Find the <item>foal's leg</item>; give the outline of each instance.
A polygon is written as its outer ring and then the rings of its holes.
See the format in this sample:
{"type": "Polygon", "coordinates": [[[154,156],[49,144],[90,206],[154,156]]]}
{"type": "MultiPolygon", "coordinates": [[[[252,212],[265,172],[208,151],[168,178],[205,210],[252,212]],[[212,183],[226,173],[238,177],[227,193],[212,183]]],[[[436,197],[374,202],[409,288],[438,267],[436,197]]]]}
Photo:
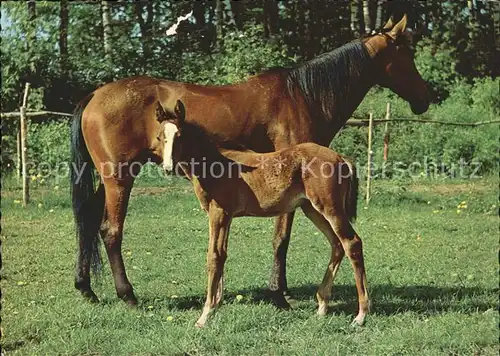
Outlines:
{"type": "Polygon", "coordinates": [[[326,219],[308,203],[301,207],[305,214],[327,238],[332,248],[330,261],[322,281],[316,294],[319,306],[318,309],[318,315],[326,315],[328,308],[328,302],[331,296],[333,283],[341,262],[345,254],[342,244],[326,219]]]}
{"type": "Polygon", "coordinates": [[[274,257],[271,275],[270,277],[269,286],[273,300],[278,307],[285,308],[291,308],[284,295],[285,295],[287,291],[286,268],[286,257],[289,244],[293,220],[295,212],[291,212],[284,215],[278,216],[275,223],[275,229],[273,241],[273,247],[274,257]]]}
{"type": "Polygon", "coordinates": [[[358,314],[354,320],[352,325],[363,325],[366,316],[369,310],[369,301],[367,289],[367,285],[362,245],[362,242],[350,223],[348,218],[343,214],[341,215],[334,213],[324,214],[325,218],[330,222],[332,228],[340,240],[345,252],[350,260],[353,267],[358,297],[359,309],[358,314]]]}
{"type": "Polygon", "coordinates": [[[224,265],[227,255],[227,242],[231,220],[231,216],[227,214],[216,204],[212,202],[209,208],[209,244],[207,252],[207,261],[208,279],[207,296],[203,311],[200,317],[196,323],[196,327],[204,327],[209,315],[217,306],[222,299],[223,287],[223,273],[224,265]]]}
{"type": "Polygon", "coordinates": [[[101,225],[101,235],[105,245],[114,280],[117,296],[130,305],[137,305],[137,300],[133,292],[133,289],[127,277],[121,251],[123,235],[123,227],[127,209],[130,194],[134,179],[130,178],[122,181],[118,181],[114,179],[108,179],[104,180],[105,192],[105,216],[101,225]]]}

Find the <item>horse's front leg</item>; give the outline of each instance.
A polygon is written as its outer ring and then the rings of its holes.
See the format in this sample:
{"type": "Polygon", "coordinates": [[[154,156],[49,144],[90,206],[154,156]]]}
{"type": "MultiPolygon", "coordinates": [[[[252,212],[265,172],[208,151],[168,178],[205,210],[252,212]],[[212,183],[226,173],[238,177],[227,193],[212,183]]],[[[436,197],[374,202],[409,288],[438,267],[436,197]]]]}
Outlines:
{"type": "Polygon", "coordinates": [[[203,311],[200,317],[196,323],[197,327],[204,327],[209,316],[219,304],[222,299],[223,287],[223,273],[224,265],[227,255],[227,245],[229,230],[232,217],[213,201],[209,205],[208,213],[209,217],[209,244],[207,254],[207,263],[208,279],[207,296],[203,311]]]}

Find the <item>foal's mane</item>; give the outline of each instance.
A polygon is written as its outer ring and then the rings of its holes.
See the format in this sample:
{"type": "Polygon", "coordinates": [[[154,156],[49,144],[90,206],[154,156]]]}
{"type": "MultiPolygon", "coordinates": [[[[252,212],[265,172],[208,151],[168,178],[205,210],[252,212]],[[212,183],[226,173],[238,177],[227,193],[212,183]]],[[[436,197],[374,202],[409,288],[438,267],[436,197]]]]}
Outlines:
{"type": "Polygon", "coordinates": [[[309,109],[312,114],[320,116],[327,121],[331,121],[333,117],[333,110],[334,106],[347,100],[354,84],[355,77],[359,77],[367,66],[366,65],[370,59],[369,53],[361,40],[356,40],[340,47],[332,51],[322,55],[290,71],[285,77],[286,82],[289,94],[293,97],[295,89],[299,90],[303,96],[309,109]]]}

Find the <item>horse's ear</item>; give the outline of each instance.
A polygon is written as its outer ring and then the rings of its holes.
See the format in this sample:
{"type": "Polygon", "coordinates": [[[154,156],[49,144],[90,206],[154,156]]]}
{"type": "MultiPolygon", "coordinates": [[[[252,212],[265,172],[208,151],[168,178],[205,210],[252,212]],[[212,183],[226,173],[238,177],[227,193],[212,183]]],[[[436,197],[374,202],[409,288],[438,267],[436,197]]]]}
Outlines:
{"type": "Polygon", "coordinates": [[[169,117],[162,106],[159,101],[157,101],[156,106],[156,111],[155,109],[156,117],[157,121],[160,122],[160,123],[169,119],[169,117]]]}
{"type": "Polygon", "coordinates": [[[407,15],[405,14],[401,20],[395,25],[389,33],[390,37],[391,36],[395,41],[399,35],[405,31],[407,24],[407,15]]]}
{"type": "Polygon", "coordinates": [[[384,26],[383,29],[388,30],[393,28],[394,26],[393,18],[392,15],[384,26]]]}
{"type": "Polygon", "coordinates": [[[182,101],[181,100],[177,100],[176,105],[174,110],[176,117],[179,122],[184,122],[185,118],[185,107],[182,101]]]}

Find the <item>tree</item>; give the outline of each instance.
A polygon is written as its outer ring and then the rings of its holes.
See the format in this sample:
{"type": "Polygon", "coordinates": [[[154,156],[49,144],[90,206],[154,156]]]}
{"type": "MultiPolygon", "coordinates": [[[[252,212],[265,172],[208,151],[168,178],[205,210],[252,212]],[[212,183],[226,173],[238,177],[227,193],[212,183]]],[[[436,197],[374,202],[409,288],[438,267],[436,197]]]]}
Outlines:
{"type": "Polygon", "coordinates": [[[223,47],[224,28],[223,23],[224,19],[224,15],[223,6],[222,0],[216,0],[216,7],[215,11],[216,19],[216,40],[217,48],[220,49],[223,47]]]}
{"type": "Polygon", "coordinates": [[[60,19],[59,36],[59,41],[60,63],[61,71],[65,74],[67,74],[68,68],[68,27],[69,19],[68,0],[60,0],[60,11],[59,15],[60,19]]]}
{"type": "Polygon", "coordinates": [[[112,50],[113,52],[111,40],[112,32],[111,24],[110,5],[110,1],[101,0],[101,5],[102,18],[103,32],[103,44],[105,56],[106,60],[108,64],[112,64],[112,50]]]}
{"type": "Polygon", "coordinates": [[[351,3],[351,30],[354,37],[358,37],[365,32],[365,23],[363,13],[363,5],[362,0],[352,0],[351,3]]]}
{"type": "Polygon", "coordinates": [[[150,1],[145,4],[142,2],[134,2],[134,8],[135,12],[141,33],[141,40],[142,50],[143,56],[146,61],[151,59],[151,52],[152,54],[151,45],[151,41],[153,26],[154,11],[153,8],[153,2],[150,1]],[[146,8],[146,19],[143,18],[144,4],[146,8]]]}

